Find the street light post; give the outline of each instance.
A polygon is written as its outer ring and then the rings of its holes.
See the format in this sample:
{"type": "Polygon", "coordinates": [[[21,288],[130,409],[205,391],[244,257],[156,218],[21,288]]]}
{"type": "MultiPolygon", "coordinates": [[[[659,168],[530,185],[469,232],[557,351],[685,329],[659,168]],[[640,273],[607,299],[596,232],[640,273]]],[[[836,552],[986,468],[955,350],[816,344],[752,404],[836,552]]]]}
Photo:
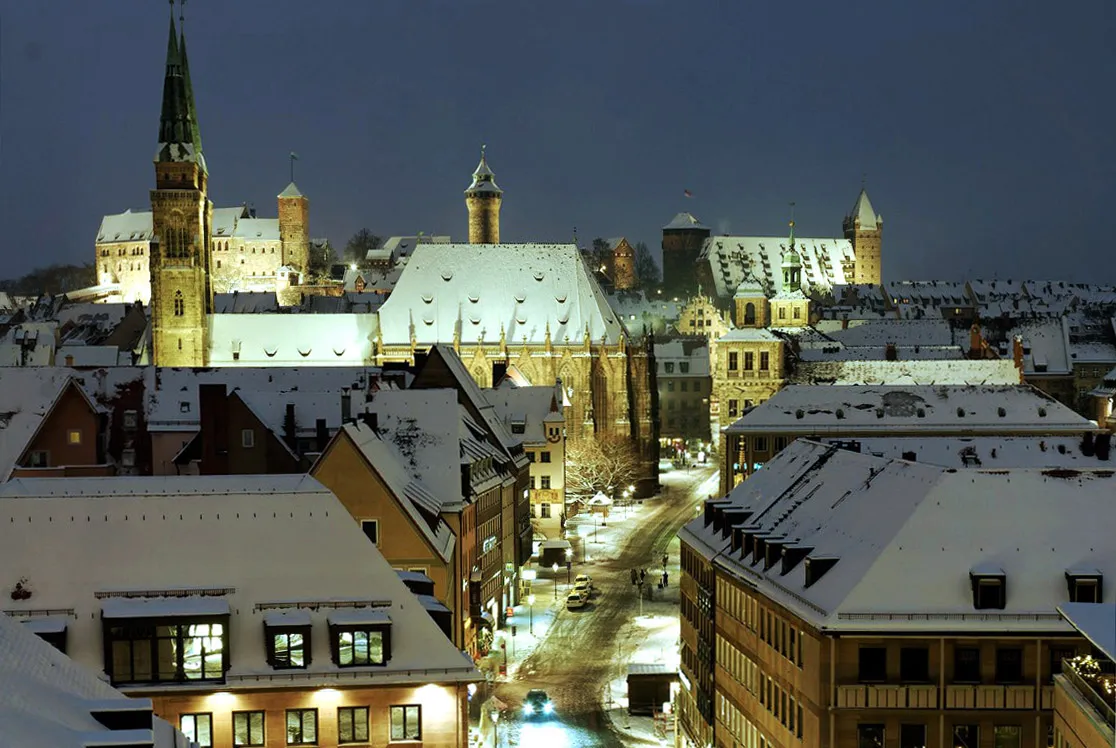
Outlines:
{"type": "Polygon", "coordinates": [[[552,571],[554,587],[554,599],[557,600],[558,599],[557,586],[557,581],[558,565],[555,561],[552,566],[552,571]]]}
{"type": "Polygon", "coordinates": [[[570,577],[572,561],[572,549],[567,549],[565,552],[566,559],[567,579],[567,585],[569,586],[571,582],[570,577]]]}
{"type": "Polygon", "coordinates": [[[528,595],[529,611],[529,632],[533,637],[533,606],[535,602],[535,595],[532,593],[528,595]]]}

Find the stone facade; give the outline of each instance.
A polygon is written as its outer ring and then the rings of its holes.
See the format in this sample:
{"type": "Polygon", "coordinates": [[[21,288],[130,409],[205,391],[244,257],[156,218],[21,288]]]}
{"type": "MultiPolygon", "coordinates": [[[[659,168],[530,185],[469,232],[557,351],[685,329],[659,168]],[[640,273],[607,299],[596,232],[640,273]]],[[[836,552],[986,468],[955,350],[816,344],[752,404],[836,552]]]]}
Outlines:
{"type": "Polygon", "coordinates": [[[473,175],[473,181],[465,192],[468,215],[468,244],[500,244],[500,226],[499,217],[502,200],[502,192],[495,182],[493,173],[487,164],[483,146],[481,159],[473,175]]]}
{"type": "Polygon", "coordinates": [[[711,234],[711,230],[688,213],[679,213],[671,222],[663,227],[662,248],[663,277],[662,284],[664,296],[668,298],[686,299],[692,297],[698,290],[697,271],[696,264],[704,244],[711,234]]]}
{"type": "Polygon", "coordinates": [[[678,332],[683,335],[699,335],[714,340],[727,333],[730,327],[721,312],[709,297],[700,295],[691,298],[681,311],[678,324],[678,332]]]}
{"type": "Polygon", "coordinates": [[[309,200],[299,192],[293,183],[285,191],[278,196],[278,219],[282,254],[281,261],[284,266],[305,272],[308,268],[309,258],[309,200]]]}
{"type": "Polygon", "coordinates": [[[843,221],[844,237],[851,242],[855,259],[853,278],[854,284],[868,284],[879,285],[882,281],[882,269],[881,254],[883,217],[875,213],[867,197],[867,193],[862,189],[853,210],[843,221]]]}
{"type": "Polygon", "coordinates": [[[619,238],[612,247],[611,266],[610,276],[615,290],[621,291],[635,288],[639,285],[636,273],[636,254],[635,250],[626,238],[619,238]]]}
{"type": "Polygon", "coordinates": [[[786,381],[785,364],[785,344],[783,339],[766,329],[745,328],[734,330],[711,343],[710,362],[713,389],[710,406],[711,431],[715,442],[719,441],[721,428],[730,425],[743,415],[746,409],[766,401],[782,388],[786,381]]]}

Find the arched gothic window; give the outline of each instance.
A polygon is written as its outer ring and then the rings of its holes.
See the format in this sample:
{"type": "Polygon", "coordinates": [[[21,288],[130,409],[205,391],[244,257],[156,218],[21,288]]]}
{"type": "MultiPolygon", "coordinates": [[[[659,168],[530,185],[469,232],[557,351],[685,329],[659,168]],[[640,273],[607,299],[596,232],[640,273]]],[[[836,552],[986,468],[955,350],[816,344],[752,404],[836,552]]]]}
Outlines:
{"type": "Polygon", "coordinates": [[[182,292],[179,290],[175,292],[174,301],[174,316],[179,317],[184,316],[184,298],[182,292]]]}
{"type": "Polygon", "coordinates": [[[168,258],[182,258],[189,257],[192,248],[189,233],[189,228],[184,214],[179,211],[174,211],[168,217],[163,239],[165,243],[163,255],[168,258]]]}
{"type": "Polygon", "coordinates": [[[754,303],[748,302],[745,307],[744,322],[745,325],[754,325],[756,322],[756,308],[754,303]]]}

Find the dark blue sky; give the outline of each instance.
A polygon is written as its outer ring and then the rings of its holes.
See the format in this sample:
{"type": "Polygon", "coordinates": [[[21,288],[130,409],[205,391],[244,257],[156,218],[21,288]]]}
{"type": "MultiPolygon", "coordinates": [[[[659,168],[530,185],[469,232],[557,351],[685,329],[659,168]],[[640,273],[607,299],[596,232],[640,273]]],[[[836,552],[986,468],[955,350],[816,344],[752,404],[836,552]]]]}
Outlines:
{"type": "MultiPolygon", "coordinates": [[[[744,234],[781,234],[786,230],[787,202],[795,200],[800,235],[836,236],[866,172],[869,195],[885,219],[884,278],[1038,277],[1116,282],[1107,235],[1116,198],[1116,57],[1112,56],[1116,7],[1110,0],[1081,0],[1057,8],[1047,0],[775,3],[638,0],[531,1],[188,0],[186,35],[215,204],[255,203],[261,215],[275,215],[275,195],[287,184],[289,151],[299,152],[297,184],[311,199],[312,233],[340,245],[362,225],[384,235],[434,231],[465,239],[463,194],[483,141],[505,196],[501,234],[505,241],[562,240],[622,234],[658,247],[661,225],[686,208],[716,230],[744,234]]],[[[169,9],[162,0],[0,0],[3,15],[0,105],[0,206],[7,277],[52,261],[91,261],[100,215],[149,203],[169,9]]]]}

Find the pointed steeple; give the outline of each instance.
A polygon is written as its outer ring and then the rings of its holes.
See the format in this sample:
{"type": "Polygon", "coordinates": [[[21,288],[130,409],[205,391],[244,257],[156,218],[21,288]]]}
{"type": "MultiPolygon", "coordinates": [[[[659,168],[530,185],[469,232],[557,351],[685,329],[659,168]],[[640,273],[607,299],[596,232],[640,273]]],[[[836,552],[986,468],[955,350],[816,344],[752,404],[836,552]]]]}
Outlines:
{"type": "Polygon", "coordinates": [[[188,115],[192,129],[192,140],[196,153],[202,154],[202,146],[199,123],[190,72],[186,45],[184,16],[180,14],[180,37],[179,48],[182,72],[184,82],[188,115]]]}
{"type": "Polygon", "coordinates": [[[169,162],[197,162],[201,166],[200,139],[195,140],[195,129],[191,114],[191,105],[178,36],[175,27],[172,3],[164,83],[156,161],[169,162]]]}
{"type": "Polygon", "coordinates": [[[863,186],[854,205],[849,217],[853,221],[859,221],[859,229],[869,231],[876,230],[880,221],[880,217],[875,213],[867,194],[866,190],[863,186]]]}
{"type": "Polygon", "coordinates": [[[782,257],[781,267],[783,276],[783,292],[792,292],[801,289],[801,259],[795,245],[794,230],[795,224],[794,217],[794,202],[790,203],[791,211],[791,218],[789,222],[789,231],[788,246],[782,257]]]}
{"type": "Polygon", "coordinates": [[[486,159],[486,146],[482,144],[481,153],[481,159],[473,174],[473,181],[466,191],[468,193],[488,193],[497,195],[502,194],[502,190],[497,186],[494,180],[494,174],[488,165],[486,159]]]}

